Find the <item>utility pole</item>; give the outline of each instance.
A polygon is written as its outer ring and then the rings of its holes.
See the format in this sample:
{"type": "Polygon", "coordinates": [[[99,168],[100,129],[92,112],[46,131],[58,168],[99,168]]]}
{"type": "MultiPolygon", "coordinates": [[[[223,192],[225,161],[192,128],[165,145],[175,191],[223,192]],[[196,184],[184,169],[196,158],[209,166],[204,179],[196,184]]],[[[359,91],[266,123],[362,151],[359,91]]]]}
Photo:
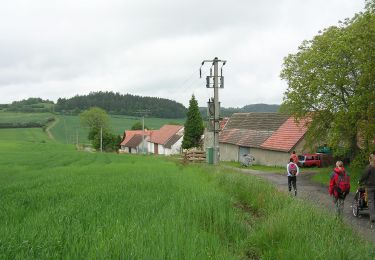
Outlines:
{"type": "Polygon", "coordinates": [[[139,110],[135,113],[143,115],[142,116],[142,153],[145,154],[145,143],[144,139],[145,134],[144,127],[144,120],[145,114],[146,116],[149,112],[150,114],[150,110],[146,109],[142,110],[139,110]]]}
{"type": "Polygon", "coordinates": [[[214,97],[209,100],[208,105],[209,126],[213,125],[213,128],[209,129],[213,134],[213,141],[212,145],[213,151],[213,164],[218,164],[220,160],[219,142],[220,122],[220,111],[219,92],[219,88],[224,88],[224,79],[222,71],[222,67],[226,64],[226,60],[220,60],[216,57],[212,60],[204,60],[201,64],[200,73],[200,77],[202,76],[201,69],[205,62],[213,63],[210,69],[210,76],[206,76],[206,88],[214,88],[214,97]],[[219,63],[222,63],[221,69],[220,76],[219,73],[219,63]],[[213,68],[213,76],[212,73],[212,66],[213,68]]]}
{"type": "Polygon", "coordinates": [[[102,128],[101,126],[100,133],[100,151],[102,152],[103,147],[102,144],[103,139],[102,136],[102,128]]]}
{"type": "Polygon", "coordinates": [[[76,132],[76,145],[78,149],[79,141],[79,130],[77,127],[76,132]]]}

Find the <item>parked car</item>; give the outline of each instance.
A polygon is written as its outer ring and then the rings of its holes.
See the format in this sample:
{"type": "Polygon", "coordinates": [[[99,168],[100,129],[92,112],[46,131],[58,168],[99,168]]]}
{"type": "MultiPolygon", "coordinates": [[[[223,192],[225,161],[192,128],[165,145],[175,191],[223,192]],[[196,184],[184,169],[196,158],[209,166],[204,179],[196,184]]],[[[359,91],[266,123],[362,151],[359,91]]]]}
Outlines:
{"type": "Polygon", "coordinates": [[[315,154],[309,154],[299,155],[298,158],[298,166],[303,167],[322,167],[329,166],[333,164],[333,158],[331,154],[317,153],[315,154]]]}
{"type": "Polygon", "coordinates": [[[306,154],[304,155],[299,155],[298,158],[298,166],[303,167],[314,167],[314,166],[318,167],[322,167],[322,156],[319,154],[306,154]]]}

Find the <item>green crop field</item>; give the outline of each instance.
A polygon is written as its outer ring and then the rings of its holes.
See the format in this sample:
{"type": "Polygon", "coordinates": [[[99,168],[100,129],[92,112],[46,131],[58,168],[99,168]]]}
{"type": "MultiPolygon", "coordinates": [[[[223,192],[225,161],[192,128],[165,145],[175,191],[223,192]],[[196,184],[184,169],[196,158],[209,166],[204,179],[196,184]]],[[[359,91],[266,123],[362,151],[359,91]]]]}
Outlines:
{"type": "Polygon", "coordinates": [[[37,122],[42,123],[46,122],[48,118],[54,117],[54,115],[50,113],[32,113],[12,112],[6,112],[0,111],[0,124],[3,123],[24,123],[37,122]]]}
{"type": "MultiPolygon", "coordinates": [[[[42,124],[46,123],[49,118],[55,118],[57,121],[55,126],[51,130],[51,132],[57,141],[63,143],[76,143],[78,137],[78,142],[81,143],[88,144],[89,142],[87,138],[88,134],[88,128],[82,127],[80,124],[79,116],[60,115],[49,113],[35,113],[13,112],[6,112],[0,111],[0,124],[17,124],[38,123],[42,124]]],[[[140,118],[118,115],[110,115],[111,122],[110,122],[112,130],[115,134],[122,135],[124,131],[131,129],[132,125],[138,121],[142,121],[140,118]]],[[[186,119],[177,119],[151,118],[145,117],[145,125],[151,129],[158,129],[165,124],[178,124],[183,125],[186,119]]]]}
{"type": "Polygon", "coordinates": [[[204,165],[183,165],[171,159],[152,156],[138,156],[126,154],[92,153],[76,151],[73,146],[51,141],[41,129],[0,129],[0,259],[49,259],[53,258],[74,259],[273,259],[375,259],[374,246],[361,240],[357,234],[327,213],[277,191],[274,187],[254,177],[228,171],[221,168],[204,165]]]}
{"type": "MultiPolygon", "coordinates": [[[[88,134],[88,129],[80,126],[80,121],[79,116],[68,116],[58,115],[59,122],[51,129],[52,134],[59,142],[68,143],[77,143],[77,134],[78,136],[78,143],[89,143],[87,138],[88,134]]],[[[131,129],[132,125],[138,121],[141,121],[141,119],[127,116],[115,115],[111,115],[111,125],[112,129],[115,134],[122,135],[124,131],[131,129]]],[[[145,117],[145,125],[151,129],[159,129],[162,125],[170,123],[180,124],[183,125],[186,119],[173,119],[149,118],[145,117]]]]}

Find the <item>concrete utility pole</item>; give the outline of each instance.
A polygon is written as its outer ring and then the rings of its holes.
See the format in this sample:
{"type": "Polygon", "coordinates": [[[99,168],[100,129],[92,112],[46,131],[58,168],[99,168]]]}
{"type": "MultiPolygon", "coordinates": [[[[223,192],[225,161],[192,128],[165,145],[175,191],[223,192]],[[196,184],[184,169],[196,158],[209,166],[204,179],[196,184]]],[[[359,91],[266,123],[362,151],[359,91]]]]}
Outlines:
{"type": "MultiPolygon", "coordinates": [[[[213,129],[209,130],[213,132],[213,145],[212,143],[213,151],[213,164],[218,164],[220,160],[219,142],[220,122],[220,112],[219,91],[219,87],[224,89],[224,78],[222,74],[222,67],[226,64],[226,60],[220,60],[216,57],[212,60],[204,60],[201,65],[201,69],[206,61],[212,63],[210,71],[210,76],[206,76],[206,88],[214,88],[214,96],[213,100],[211,99],[208,103],[208,107],[209,125],[213,124],[213,129]],[[219,77],[219,63],[222,63],[221,72],[219,77]],[[214,68],[214,73],[212,77],[212,67],[214,68]],[[213,79],[213,84],[212,82],[213,79]]],[[[201,75],[201,70],[200,71],[200,77],[201,75]]]]}
{"type": "Polygon", "coordinates": [[[150,110],[146,109],[142,110],[139,110],[135,113],[143,115],[142,116],[142,153],[145,154],[145,145],[144,138],[145,134],[144,127],[144,119],[145,115],[149,114],[150,112],[150,110]]]}
{"type": "Polygon", "coordinates": [[[103,144],[102,140],[103,142],[102,133],[102,128],[101,126],[100,133],[100,151],[102,152],[103,145],[102,142],[103,144]]]}

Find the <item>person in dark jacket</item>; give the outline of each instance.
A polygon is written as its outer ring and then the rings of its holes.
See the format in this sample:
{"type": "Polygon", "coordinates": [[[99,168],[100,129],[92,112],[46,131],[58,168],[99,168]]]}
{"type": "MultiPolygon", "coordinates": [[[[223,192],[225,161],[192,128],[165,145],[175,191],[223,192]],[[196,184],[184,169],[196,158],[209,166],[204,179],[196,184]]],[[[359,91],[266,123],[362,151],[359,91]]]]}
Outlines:
{"type": "Polygon", "coordinates": [[[331,175],[329,186],[329,193],[332,197],[335,208],[336,213],[338,218],[342,218],[344,209],[344,204],[345,198],[347,193],[343,196],[339,193],[337,188],[339,183],[340,178],[344,178],[346,179],[346,183],[348,183],[348,188],[347,192],[351,191],[350,190],[350,179],[349,175],[345,172],[345,168],[343,166],[343,162],[341,161],[336,161],[336,166],[333,170],[332,174],[331,175]]]}
{"type": "Polygon", "coordinates": [[[375,151],[370,155],[369,160],[369,164],[365,169],[363,174],[359,182],[367,187],[368,199],[368,203],[370,218],[370,222],[375,222],[375,151]]]}

